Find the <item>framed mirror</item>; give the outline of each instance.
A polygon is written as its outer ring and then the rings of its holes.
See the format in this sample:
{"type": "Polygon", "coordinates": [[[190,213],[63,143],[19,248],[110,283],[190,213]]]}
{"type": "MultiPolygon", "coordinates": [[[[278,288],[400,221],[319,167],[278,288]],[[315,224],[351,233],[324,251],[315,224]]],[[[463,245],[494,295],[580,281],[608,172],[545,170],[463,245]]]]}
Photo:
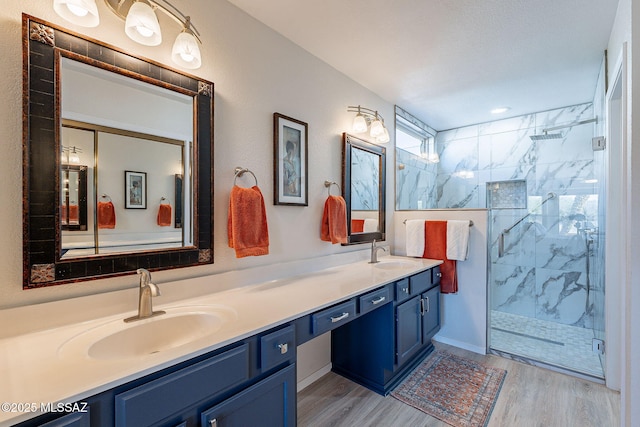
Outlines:
{"type": "Polygon", "coordinates": [[[386,149],[348,134],[343,133],[343,195],[346,202],[347,218],[348,244],[354,244],[385,240],[385,225],[386,149]]]}
{"type": "Polygon", "coordinates": [[[160,64],[133,56],[101,42],[87,38],[28,15],[23,15],[23,41],[24,175],[24,289],[134,273],[139,268],[158,270],[212,263],[213,140],[213,83],[170,69],[160,64]]]}

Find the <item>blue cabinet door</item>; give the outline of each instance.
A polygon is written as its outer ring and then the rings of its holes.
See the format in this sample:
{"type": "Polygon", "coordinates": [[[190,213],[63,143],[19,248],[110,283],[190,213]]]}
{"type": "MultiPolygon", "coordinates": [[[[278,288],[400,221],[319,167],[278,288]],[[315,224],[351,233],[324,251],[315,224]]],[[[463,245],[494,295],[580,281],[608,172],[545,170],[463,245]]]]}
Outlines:
{"type": "Polygon", "coordinates": [[[439,290],[439,286],[437,286],[422,294],[422,341],[424,345],[430,344],[432,337],[440,330],[440,314],[439,299],[440,295],[439,290]]]}
{"type": "Polygon", "coordinates": [[[296,425],[296,365],[292,364],[243,391],[208,410],[204,411],[201,415],[201,427],[245,427],[250,426],[273,427],[292,427],[296,425]]]}
{"type": "Polygon", "coordinates": [[[421,328],[422,322],[420,298],[421,297],[417,296],[401,304],[396,307],[396,350],[397,364],[402,365],[414,355],[420,348],[422,344],[422,339],[421,328]]]}

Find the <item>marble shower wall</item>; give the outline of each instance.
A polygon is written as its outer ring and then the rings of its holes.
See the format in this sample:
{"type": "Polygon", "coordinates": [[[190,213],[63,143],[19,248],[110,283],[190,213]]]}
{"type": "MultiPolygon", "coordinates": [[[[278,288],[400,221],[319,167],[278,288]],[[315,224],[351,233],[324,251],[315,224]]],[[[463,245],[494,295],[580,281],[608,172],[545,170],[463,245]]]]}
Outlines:
{"type": "Polygon", "coordinates": [[[402,149],[396,149],[396,210],[411,210],[432,209],[437,207],[436,200],[436,194],[437,188],[436,184],[438,164],[429,162],[425,158],[411,153],[402,149]]]}
{"type": "Polygon", "coordinates": [[[561,130],[563,138],[532,141],[530,135],[542,133],[542,129],[594,118],[593,104],[587,103],[560,109],[527,115],[438,133],[436,139],[440,162],[437,169],[434,208],[493,208],[487,205],[487,183],[499,181],[526,180],[527,208],[517,209],[492,209],[489,232],[491,269],[490,278],[491,309],[562,323],[591,328],[593,324],[593,305],[587,306],[586,249],[585,236],[579,229],[598,227],[598,214],[597,185],[593,183],[594,173],[594,153],[590,147],[595,127],[592,123],[561,130]],[[502,230],[509,227],[541,203],[551,191],[559,196],[547,202],[505,236],[505,255],[498,258],[498,239],[502,230]]]}

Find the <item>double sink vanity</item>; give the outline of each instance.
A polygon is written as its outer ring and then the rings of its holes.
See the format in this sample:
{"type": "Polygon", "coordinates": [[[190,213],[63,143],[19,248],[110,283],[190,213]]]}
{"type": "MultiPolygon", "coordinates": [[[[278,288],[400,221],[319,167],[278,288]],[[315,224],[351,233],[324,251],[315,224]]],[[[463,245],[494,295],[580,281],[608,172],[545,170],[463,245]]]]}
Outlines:
{"type": "MultiPolygon", "coordinates": [[[[3,338],[1,346],[12,349],[0,366],[1,377],[7,381],[0,392],[0,401],[16,403],[16,411],[0,412],[0,425],[89,426],[188,426],[261,425],[296,425],[296,347],[331,330],[333,371],[385,395],[396,385],[433,349],[431,338],[439,329],[439,261],[386,256],[376,265],[364,260],[274,280],[238,286],[219,284],[230,278],[223,274],[157,285],[174,301],[164,304],[162,296],[155,298],[156,308],[166,313],[133,322],[125,322],[133,313],[127,312],[3,338]],[[173,294],[179,289],[203,290],[201,295],[180,299],[173,294]],[[59,405],[77,410],[69,414],[58,410],[59,405]],[[214,293],[204,291],[214,281],[218,286],[214,293]]],[[[64,303],[86,308],[88,297],[94,304],[100,297],[95,295],[64,303]]],[[[119,291],[131,298],[133,290],[119,291]]]]}

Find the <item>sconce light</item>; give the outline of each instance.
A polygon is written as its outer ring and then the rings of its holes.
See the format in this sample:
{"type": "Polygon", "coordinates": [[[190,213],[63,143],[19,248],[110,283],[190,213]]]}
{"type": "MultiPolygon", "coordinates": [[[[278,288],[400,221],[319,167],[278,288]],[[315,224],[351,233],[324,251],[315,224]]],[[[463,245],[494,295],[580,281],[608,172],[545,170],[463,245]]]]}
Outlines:
{"type": "Polygon", "coordinates": [[[62,146],[61,151],[62,149],[61,161],[65,164],[80,164],[80,159],[78,153],[80,153],[83,151],[79,148],[74,146],[68,147],[62,146]]]}
{"type": "MultiPolygon", "coordinates": [[[[198,69],[201,65],[200,41],[199,34],[191,22],[190,17],[186,16],[166,0],[104,0],[109,9],[120,18],[125,21],[125,32],[127,36],[136,42],[148,46],[156,46],[162,43],[162,33],[156,12],[159,10],[176,22],[182,29],[174,42],[171,55],[173,62],[184,68],[191,69],[198,69]]],[[[53,6],[56,13],[66,20],[77,25],[88,27],[96,27],[99,23],[99,16],[95,0],[53,0],[53,6]]]]}
{"type": "Polygon", "coordinates": [[[385,126],[383,117],[376,111],[357,105],[359,106],[348,106],[347,111],[357,113],[354,119],[352,127],[352,132],[357,133],[365,133],[369,127],[369,133],[371,137],[375,138],[376,142],[381,143],[387,143],[390,139],[389,133],[385,126]]]}

